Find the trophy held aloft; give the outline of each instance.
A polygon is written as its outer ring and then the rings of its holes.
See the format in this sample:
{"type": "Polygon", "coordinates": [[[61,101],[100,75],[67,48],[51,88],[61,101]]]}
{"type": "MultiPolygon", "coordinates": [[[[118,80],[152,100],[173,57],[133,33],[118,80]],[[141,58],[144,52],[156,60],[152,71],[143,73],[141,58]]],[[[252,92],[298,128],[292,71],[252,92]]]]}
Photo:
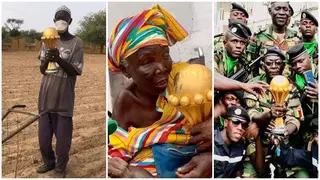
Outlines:
{"type": "MultiPolygon", "coordinates": [[[[41,38],[42,42],[44,42],[47,49],[48,48],[56,48],[56,44],[58,40],[61,37],[58,35],[58,31],[55,28],[51,27],[49,27],[45,29],[41,38]]],[[[49,62],[48,65],[46,72],[48,74],[52,73],[56,73],[58,70],[55,62],[49,62]]]]}
{"type": "Polygon", "coordinates": [[[186,118],[185,131],[188,131],[189,128],[203,121],[208,119],[211,115],[212,107],[212,74],[211,70],[206,67],[202,65],[196,64],[191,64],[186,67],[176,74],[174,78],[174,84],[173,93],[172,91],[168,98],[169,103],[176,107],[186,118]]]}
{"type": "MultiPolygon", "coordinates": [[[[270,84],[270,88],[269,89],[273,97],[275,102],[279,104],[284,105],[288,95],[291,90],[291,86],[287,78],[281,75],[276,75],[272,80],[270,84]]],[[[282,135],[285,133],[286,127],[284,123],[283,117],[279,117],[275,119],[275,127],[272,131],[272,133],[282,135]]]]}

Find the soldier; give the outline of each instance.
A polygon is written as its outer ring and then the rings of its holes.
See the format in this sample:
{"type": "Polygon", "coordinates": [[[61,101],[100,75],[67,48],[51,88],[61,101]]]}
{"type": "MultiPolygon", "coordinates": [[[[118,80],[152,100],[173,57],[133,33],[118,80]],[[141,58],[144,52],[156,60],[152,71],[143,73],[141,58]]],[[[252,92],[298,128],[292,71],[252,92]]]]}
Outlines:
{"type": "MultiPolygon", "coordinates": [[[[303,118],[302,110],[299,98],[296,93],[297,89],[294,85],[290,85],[292,89],[288,96],[286,105],[281,105],[273,102],[272,95],[268,89],[265,90],[265,95],[258,97],[248,93],[244,93],[244,97],[246,104],[248,108],[248,112],[251,118],[252,122],[256,122],[262,131],[262,143],[264,147],[265,153],[268,154],[268,150],[269,142],[267,136],[263,135],[267,124],[272,120],[278,117],[284,117],[286,128],[286,136],[298,132],[300,126],[300,122],[303,118]]],[[[270,84],[272,78],[278,75],[282,74],[285,65],[284,61],[285,57],[279,48],[273,47],[267,49],[267,51],[262,61],[262,69],[266,72],[260,75],[249,81],[250,82],[260,82],[266,84],[270,84]]]]}
{"type": "MultiPolygon", "coordinates": [[[[290,6],[288,2],[272,2],[270,7],[268,9],[270,15],[272,20],[272,24],[267,26],[266,28],[261,29],[255,34],[247,48],[247,60],[250,61],[260,56],[264,52],[267,47],[276,46],[280,48],[283,53],[287,52],[289,48],[295,45],[299,40],[298,36],[296,31],[287,27],[289,17],[291,16],[290,6]]],[[[262,71],[258,72],[258,67],[255,67],[254,76],[258,75],[262,73],[262,71]]],[[[285,76],[289,76],[289,67],[287,67],[283,73],[285,76]]],[[[287,62],[287,57],[286,60],[287,62]]]]}
{"type": "MultiPolygon", "coordinates": [[[[230,15],[228,21],[229,26],[232,22],[239,22],[239,21],[245,24],[247,24],[247,18],[249,18],[249,14],[247,12],[241,5],[234,3],[231,4],[230,15]]],[[[222,48],[223,48],[223,41],[224,33],[220,33],[222,34],[219,34],[214,37],[214,41],[215,49],[222,48]]]]}
{"type": "Polygon", "coordinates": [[[302,41],[310,56],[313,57],[315,53],[316,55],[318,52],[318,45],[316,40],[315,35],[317,31],[318,23],[317,19],[310,13],[308,11],[304,10],[303,12],[302,10],[301,17],[299,31],[301,32],[302,36],[302,41]]]}
{"type": "Polygon", "coordinates": [[[243,62],[244,61],[241,56],[249,39],[251,35],[251,32],[249,28],[245,25],[239,22],[233,22],[235,23],[231,23],[229,28],[225,34],[224,43],[224,49],[215,52],[214,57],[214,65],[215,71],[222,75],[226,77],[230,77],[232,75],[240,69],[243,62]]]}
{"type": "Polygon", "coordinates": [[[306,134],[308,128],[307,124],[310,124],[311,120],[318,117],[318,81],[317,83],[318,75],[317,66],[311,62],[310,57],[306,49],[302,43],[300,43],[291,48],[288,52],[289,58],[289,62],[292,67],[292,73],[290,79],[295,83],[298,88],[298,93],[300,97],[300,101],[303,102],[302,105],[303,112],[305,116],[304,121],[299,132],[300,138],[304,136],[304,140],[308,134],[306,134]],[[311,70],[316,81],[316,83],[306,82],[305,78],[303,73],[309,70],[311,70]]]}

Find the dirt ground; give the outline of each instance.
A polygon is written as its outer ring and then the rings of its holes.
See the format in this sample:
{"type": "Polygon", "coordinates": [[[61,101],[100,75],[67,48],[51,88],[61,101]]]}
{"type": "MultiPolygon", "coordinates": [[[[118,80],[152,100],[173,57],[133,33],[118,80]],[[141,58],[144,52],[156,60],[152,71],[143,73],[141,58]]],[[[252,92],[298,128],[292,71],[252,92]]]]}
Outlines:
{"type": "MultiPolygon", "coordinates": [[[[84,54],[84,67],[82,75],[77,78],[76,87],[76,95],[74,113],[74,125],[73,136],[70,154],[70,158],[67,169],[67,177],[74,178],[101,178],[106,177],[106,112],[106,95],[105,91],[106,83],[105,79],[106,65],[105,55],[84,54]]],[[[2,115],[6,112],[9,107],[16,104],[23,104],[27,106],[23,111],[37,113],[37,106],[40,81],[42,76],[39,70],[39,66],[40,62],[37,58],[37,52],[2,52],[2,115]]],[[[42,175],[36,174],[36,168],[42,164],[38,141],[38,122],[35,122],[2,145],[2,177],[7,178],[12,178],[16,177],[23,178],[37,178],[54,177],[54,170],[42,175]]],[[[31,116],[12,113],[2,122],[2,139],[11,131],[26,122],[31,116]]],[[[53,145],[55,148],[55,139],[53,145]]]]}

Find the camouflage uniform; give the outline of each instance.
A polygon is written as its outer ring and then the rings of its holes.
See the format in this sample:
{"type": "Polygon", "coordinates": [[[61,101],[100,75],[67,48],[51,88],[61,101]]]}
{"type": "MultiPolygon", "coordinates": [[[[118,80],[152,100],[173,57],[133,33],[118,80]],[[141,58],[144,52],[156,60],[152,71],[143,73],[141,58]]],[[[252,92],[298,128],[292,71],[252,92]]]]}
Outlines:
{"type": "Polygon", "coordinates": [[[222,49],[224,46],[223,42],[224,38],[224,33],[220,33],[222,34],[219,34],[214,37],[214,49],[222,49]]]}
{"type": "MultiPolygon", "coordinates": [[[[309,137],[313,135],[312,132],[309,131],[309,127],[306,125],[309,124],[314,118],[318,118],[318,100],[311,100],[306,96],[305,92],[305,88],[306,86],[302,89],[299,88],[299,86],[297,86],[298,92],[300,99],[301,102],[303,102],[302,105],[303,112],[305,116],[304,118],[304,122],[301,124],[301,128],[298,135],[296,135],[295,139],[299,139],[300,140],[295,142],[299,142],[296,146],[297,148],[301,148],[303,145],[303,144],[307,142],[309,137]]],[[[312,64],[312,71],[315,78],[318,82],[318,73],[317,66],[314,64],[312,64]]],[[[290,78],[295,85],[296,83],[295,74],[294,72],[290,78]]]]}
{"type": "MultiPolygon", "coordinates": [[[[297,130],[299,130],[300,125],[300,121],[304,121],[304,115],[303,117],[302,109],[299,97],[299,94],[297,93],[298,89],[292,84],[291,83],[292,89],[289,94],[286,101],[287,105],[286,104],[287,110],[285,120],[285,124],[292,123],[297,126],[297,130]]],[[[250,117],[253,117],[254,115],[261,114],[267,111],[271,111],[272,102],[273,98],[271,92],[267,89],[265,93],[266,94],[261,97],[257,98],[254,94],[244,93],[244,98],[248,107],[248,112],[250,117]]],[[[266,74],[261,74],[263,75],[258,76],[248,82],[261,82],[267,85],[267,81],[266,74]]]]}
{"type": "MultiPolygon", "coordinates": [[[[292,84],[292,89],[288,96],[287,101],[286,99],[287,104],[287,106],[286,104],[287,110],[286,115],[284,119],[285,120],[285,124],[289,124],[290,123],[294,124],[297,128],[296,132],[299,130],[300,126],[300,121],[303,121],[304,119],[303,113],[301,105],[297,88],[292,84]]],[[[268,90],[266,90],[265,95],[261,97],[258,98],[252,94],[246,93],[244,94],[244,98],[248,107],[248,111],[249,115],[251,118],[255,115],[265,113],[263,112],[269,111],[271,110],[272,100],[273,100],[271,92],[268,90]]],[[[258,76],[248,82],[261,82],[267,85],[267,81],[266,74],[261,74],[263,75],[258,76]]],[[[261,138],[263,147],[267,147],[269,143],[268,139],[264,134],[261,138]]],[[[251,147],[247,147],[251,149],[249,150],[248,148],[247,153],[251,152],[251,154],[255,152],[255,147],[253,146],[251,147]]],[[[250,169],[251,175],[255,172],[252,168],[250,169]]],[[[246,167],[249,166],[247,162],[244,166],[246,167]]],[[[295,168],[299,170],[302,168],[295,168]]],[[[287,172],[290,173],[290,171],[287,172]]]]}
{"type": "MultiPolygon", "coordinates": [[[[285,33],[284,39],[282,40],[277,39],[277,37],[273,34],[272,25],[268,25],[265,29],[260,29],[259,32],[255,33],[254,37],[251,39],[250,43],[247,48],[246,52],[247,56],[247,60],[250,61],[256,58],[264,53],[266,48],[272,46],[278,46],[283,53],[285,55],[288,50],[288,49],[298,43],[300,39],[298,38],[297,33],[297,32],[289,28],[286,28],[285,33]],[[259,49],[260,46],[260,51],[259,49]]],[[[288,77],[290,73],[289,72],[289,68],[287,64],[283,73],[286,77],[288,77]]],[[[261,75],[263,72],[260,68],[260,73],[261,75]]],[[[286,60],[287,62],[287,56],[286,58],[285,62],[286,60]]]]}
{"type": "Polygon", "coordinates": [[[225,49],[224,48],[216,51],[215,50],[214,57],[214,68],[215,72],[216,72],[226,77],[230,77],[231,76],[241,69],[243,61],[243,56],[239,57],[238,60],[237,64],[235,66],[232,71],[228,74],[227,69],[228,71],[226,59],[227,53],[225,49]]]}

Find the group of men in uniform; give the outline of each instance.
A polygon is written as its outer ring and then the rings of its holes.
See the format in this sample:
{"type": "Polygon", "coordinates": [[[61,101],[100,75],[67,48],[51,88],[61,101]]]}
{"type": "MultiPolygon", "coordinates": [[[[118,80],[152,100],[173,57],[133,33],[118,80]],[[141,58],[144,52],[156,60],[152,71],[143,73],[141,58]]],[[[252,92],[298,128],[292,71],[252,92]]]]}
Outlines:
{"type": "Polygon", "coordinates": [[[225,33],[215,36],[214,67],[215,72],[229,78],[248,83],[260,83],[268,86],[275,76],[282,75],[288,78],[291,88],[284,105],[276,103],[270,91],[267,87],[263,94],[259,96],[245,92],[237,91],[223,91],[215,92],[215,106],[226,108],[225,113],[214,116],[214,177],[266,177],[318,177],[318,75],[317,71],[318,46],[316,37],[318,21],[311,13],[302,9],[299,29],[301,36],[297,32],[289,27],[291,17],[294,13],[293,9],[288,2],[271,2],[268,10],[272,20],[271,24],[253,34],[247,24],[249,15],[243,7],[233,2],[230,12],[229,27],[225,33]],[[283,117],[285,128],[284,134],[275,134],[273,130],[275,126],[275,118],[283,117]],[[240,71],[244,72],[237,77],[240,71]]]}

